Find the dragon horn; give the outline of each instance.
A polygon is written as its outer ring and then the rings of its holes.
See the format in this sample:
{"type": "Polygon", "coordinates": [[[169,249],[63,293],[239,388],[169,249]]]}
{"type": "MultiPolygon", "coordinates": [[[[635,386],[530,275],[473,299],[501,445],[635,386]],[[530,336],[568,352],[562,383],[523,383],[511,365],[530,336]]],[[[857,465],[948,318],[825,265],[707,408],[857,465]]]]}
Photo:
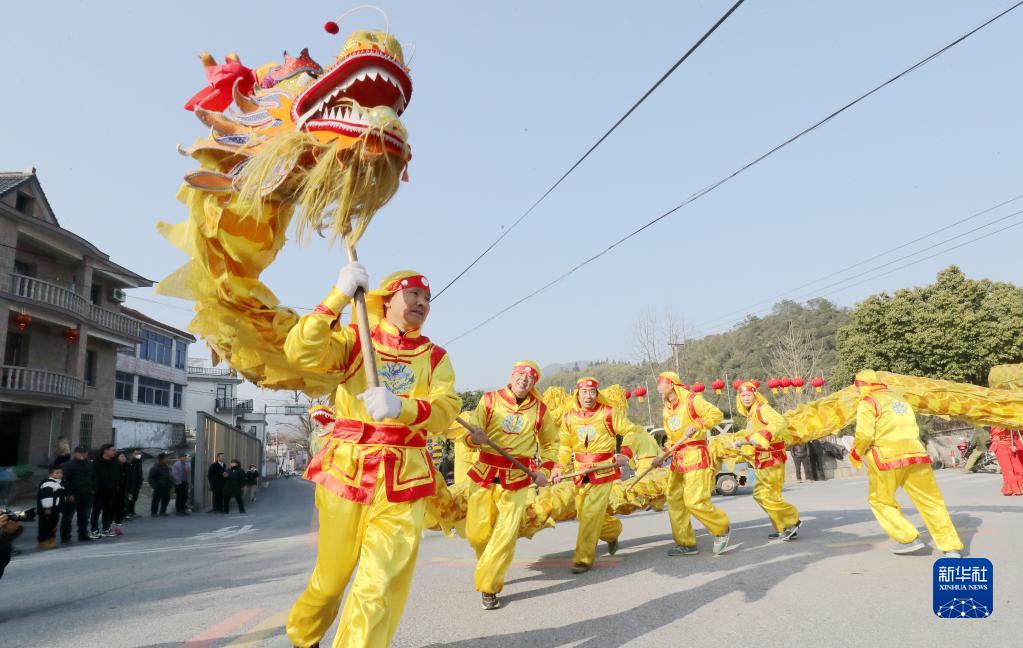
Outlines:
{"type": "Polygon", "coordinates": [[[237,78],[232,87],[232,93],[235,104],[245,112],[248,113],[254,112],[261,109],[260,105],[242,92],[240,88],[240,83],[243,79],[237,78]]]}
{"type": "Polygon", "coordinates": [[[215,58],[209,53],[204,51],[199,54],[198,56],[201,62],[204,67],[209,67],[217,65],[215,58]]]}

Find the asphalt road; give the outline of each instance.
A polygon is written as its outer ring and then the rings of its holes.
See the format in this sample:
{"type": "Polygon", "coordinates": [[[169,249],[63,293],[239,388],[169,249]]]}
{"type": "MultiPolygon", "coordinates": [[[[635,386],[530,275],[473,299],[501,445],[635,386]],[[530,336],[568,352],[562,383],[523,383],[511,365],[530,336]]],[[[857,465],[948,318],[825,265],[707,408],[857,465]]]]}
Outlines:
{"type": "MultiPolygon", "coordinates": [[[[768,522],[747,493],[717,500],[732,518],[734,549],[722,557],[710,557],[710,538],[699,530],[700,556],[671,558],[664,554],[671,542],[666,514],[648,512],[625,517],[621,548],[614,558],[601,554],[593,571],[578,577],[569,573],[576,526],[571,521],[521,542],[498,611],[483,612],[472,586],[473,553],[465,542],[428,531],[423,541],[413,590],[394,646],[728,646],[920,646],[975,645],[987,640],[1012,645],[1023,600],[1023,499],[999,495],[1000,476],[939,471],[939,482],[970,556],[990,558],[995,568],[995,611],[984,620],[938,620],[931,611],[932,565],[938,554],[898,557],[886,551],[889,544],[866,505],[866,480],[859,478],[791,485],[785,495],[800,508],[804,523],[798,539],[790,543],[768,542],[768,522]]],[[[196,514],[188,517],[140,518],[128,524],[126,536],[42,553],[30,549],[14,559],[0,585],[0,646],[282,647],[289,645],[282,629],[288,609],[303,587],[314,558],[315,534],[311,485],[297,480],[275,482],[244,515],[196,514]]],[[[33,544],[33,528],[18,542],[24,549],[33,544]]],[[[900,494],[912,521],[923,528],[919,518],[900,494]]]]}

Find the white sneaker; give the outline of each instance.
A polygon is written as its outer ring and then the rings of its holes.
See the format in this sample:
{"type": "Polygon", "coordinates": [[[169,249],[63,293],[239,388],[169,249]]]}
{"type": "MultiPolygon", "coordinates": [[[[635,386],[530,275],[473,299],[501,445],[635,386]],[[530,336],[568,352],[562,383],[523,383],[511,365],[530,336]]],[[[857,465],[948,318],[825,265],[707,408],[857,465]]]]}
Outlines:
{"type": "Polygon", "coordinates": [[[910,554],[925,548],[923,542],[918,539],[907,543],[899,543],[891,549],[893,554],[900,555],[910,554]]]}
{"type": "Polygon", "coordinates": [[[719,555],[727,549],[729,542],[730,532],[726,532],[724,535],[715,537],[712,551],[715,556],[719,555]]]}
{"type": "Polygon", "coordinates": [[[944,552],[944,557],[949,558],[960,558],[962,557],[960,551],[951,550],[953,551],[948,551],[944,552]]]}
{"type": "Polygon", "coordinates": [[[102,537],[102,533],[98,530],[94,530],[89,533],[89,537],[93,539],[98,539],[102,537]]]}

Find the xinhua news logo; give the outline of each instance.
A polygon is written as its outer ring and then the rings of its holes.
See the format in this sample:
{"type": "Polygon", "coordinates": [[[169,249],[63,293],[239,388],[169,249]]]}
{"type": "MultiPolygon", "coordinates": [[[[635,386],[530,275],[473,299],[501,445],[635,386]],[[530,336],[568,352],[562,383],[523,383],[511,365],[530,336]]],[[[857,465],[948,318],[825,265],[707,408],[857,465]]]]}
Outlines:
{"type": "Polygon", "coordinates": [[[993,612],[993,592],[994,570],[991,562],[983,558],[942,558],[935,562],[933,568],[933,611],[937,617],[950,619],[979,618],[988,618],[993,612]]]}

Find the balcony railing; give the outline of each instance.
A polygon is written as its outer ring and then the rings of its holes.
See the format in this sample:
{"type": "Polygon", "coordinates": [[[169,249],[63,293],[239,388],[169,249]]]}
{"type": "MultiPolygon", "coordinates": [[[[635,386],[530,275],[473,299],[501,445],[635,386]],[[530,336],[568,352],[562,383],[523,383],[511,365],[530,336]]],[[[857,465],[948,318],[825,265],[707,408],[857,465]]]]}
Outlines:
{"type": "Polygon", "coordinates": [[[73,376],[19,366],[0,365],[0,390],[7,390],[15,392],[37,394],[77,400],[84,399],[84,381],[73,376]]]}
{"type": "Polygon", "coordinates": [[[95,305],[73,291],[60,285],[19,274],[10,273],[10,293],[18,297],[52,306],[75,314],[103,328],[123,334],[130,337],[139,338],[141,334],[141,323],[130,317],[95,305]]]}
{"type": "Polygon", "coordinates": [[[236,414],[241,413],[249,413],[253,411],[253,399],[242,400],[231,398],[217,398],[215,404],[216,411],[230,411],[236,414]]]}
{"type": "Polygon", "coordinates": [[[236,372],[232,369],[224,367],[187,366],[187,372],[189,375],[222,377],[231,377],[236,376],[236,372]]]}

